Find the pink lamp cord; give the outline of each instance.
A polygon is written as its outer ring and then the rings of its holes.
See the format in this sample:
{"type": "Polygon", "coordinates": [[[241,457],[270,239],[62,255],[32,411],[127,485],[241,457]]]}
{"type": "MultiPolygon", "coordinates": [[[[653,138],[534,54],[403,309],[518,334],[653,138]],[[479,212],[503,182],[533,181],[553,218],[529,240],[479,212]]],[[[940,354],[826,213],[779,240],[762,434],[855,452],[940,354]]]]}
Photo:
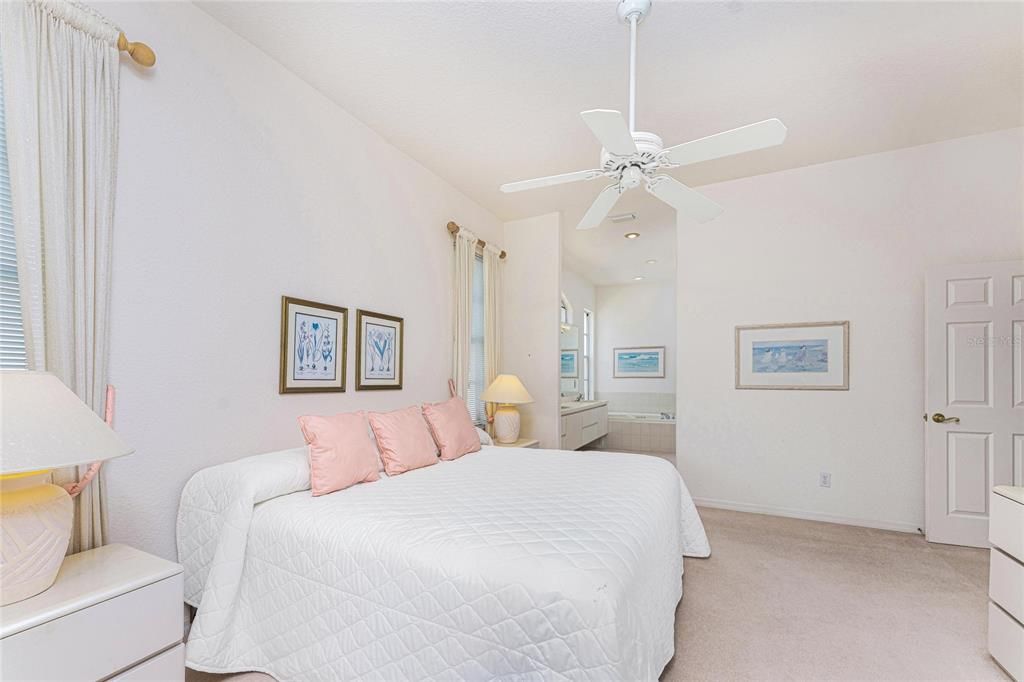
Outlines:
{"type": "MultiPolygon", "coordinates": [[[[63,486],[72,498],[77,496],[92,480],[98,473],[102,465],[101,461],[91,463],[83,477],[76,483],[68,483],[63,486]]],[[[112,428],[113,424],[115,392],[114,386],[108,384],[106,388],[104,420],[107,425],[112,428]]]]}

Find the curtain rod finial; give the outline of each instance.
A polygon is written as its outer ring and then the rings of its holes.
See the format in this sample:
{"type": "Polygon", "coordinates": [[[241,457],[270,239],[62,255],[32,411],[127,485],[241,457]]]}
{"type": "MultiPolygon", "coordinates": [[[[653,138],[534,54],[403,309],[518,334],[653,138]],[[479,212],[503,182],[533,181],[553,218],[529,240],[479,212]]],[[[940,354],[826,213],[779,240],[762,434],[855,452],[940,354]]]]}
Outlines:
{"type": "Polygon", "coordinates": [[[118,35],[117,44],[117,48],[121,51],[127,52],[132,60],[141,66],[148,68],[154,66],[156,61],[156,56],[153,50],[147,44],[140,42],[129,42],[123,32],[118,35]]]}
{"type": "Polygon", "coordinates": [[[458,233],[461,229],[459,225],[452,221],[447,222],[447,230],[453,235],[458,233]]]}

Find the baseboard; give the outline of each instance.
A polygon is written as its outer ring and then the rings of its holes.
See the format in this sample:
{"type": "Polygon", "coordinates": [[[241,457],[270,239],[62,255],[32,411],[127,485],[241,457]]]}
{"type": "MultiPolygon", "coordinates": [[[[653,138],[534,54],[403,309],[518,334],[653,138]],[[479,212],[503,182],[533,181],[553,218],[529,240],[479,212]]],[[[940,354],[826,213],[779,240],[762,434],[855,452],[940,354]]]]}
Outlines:
{"type": "Polygon", "coordinates": [[[693,497],[694,502],[697,506],[768,515],[824,522],[909,533],[919,534],[918,525],[911,523],[846,517],[830,514],[810,511],[705,498],[693,497]]]}

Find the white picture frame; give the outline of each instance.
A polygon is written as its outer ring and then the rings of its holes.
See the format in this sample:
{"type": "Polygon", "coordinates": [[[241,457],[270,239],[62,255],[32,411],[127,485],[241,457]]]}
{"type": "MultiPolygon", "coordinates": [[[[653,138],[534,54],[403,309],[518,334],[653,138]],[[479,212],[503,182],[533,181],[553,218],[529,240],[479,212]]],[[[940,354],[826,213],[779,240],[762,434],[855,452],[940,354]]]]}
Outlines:
{"type": "Polygon", "coordinates": [[[613,348],[613,378],[665,378],[665,346],[639,346],[635,347],[613,348]]]}
{"type": "Polygon", "coordinates": [[[833,321],[736,326],[735,331],[735,388],[761,390],[849,390],[849,321],[833,321]]]}
{"type": "Polygon", "coordinates": [[[563,379],[575,379],[579,377],[579,351],[576,349],[562,349],[560,352],[560,377],[563,379]]]}

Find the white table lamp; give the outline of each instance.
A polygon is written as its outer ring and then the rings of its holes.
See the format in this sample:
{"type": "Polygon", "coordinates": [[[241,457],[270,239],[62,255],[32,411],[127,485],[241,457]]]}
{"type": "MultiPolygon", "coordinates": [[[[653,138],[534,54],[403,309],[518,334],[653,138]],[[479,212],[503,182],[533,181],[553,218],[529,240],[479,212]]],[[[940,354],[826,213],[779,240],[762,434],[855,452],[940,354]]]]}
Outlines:
{"type": "Polygon", "coordinates": [[[517,376],[509,374],[499,374],[483,393],[481,397],[484,401],[498,404],[494,417],[494,427],[496,440],[501,443],[513,443],[519,438],[521,419],[516,404],[532,403],[533,399],[517,376]]]}
{"type": "Polygon", "coordinates": [[[86,464],[130,454],[132,450],[86,405],[54,375],[43,372],[9,370],[0,372],[0,536],[0,606],[22,600],[48,589],[54,582],[68,547],[73,521],[73,503],[66,490],[47,481],[52,469],[86,464]]]}

